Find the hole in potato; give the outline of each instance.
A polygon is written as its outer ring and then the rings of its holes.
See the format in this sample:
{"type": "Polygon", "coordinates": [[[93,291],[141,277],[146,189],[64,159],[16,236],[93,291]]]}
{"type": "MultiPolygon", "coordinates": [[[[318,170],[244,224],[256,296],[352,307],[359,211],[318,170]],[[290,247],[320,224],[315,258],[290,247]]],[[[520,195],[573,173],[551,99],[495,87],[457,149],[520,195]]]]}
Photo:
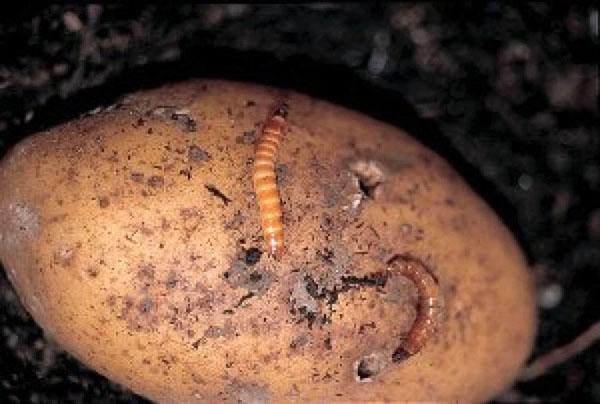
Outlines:
{"type": "Polygon", "coordinates": [[[360,191],[364,196],[370,199],[376,199],[380,195],[378,191],[385,178],[381,165],[373,160],[358,160],[349,165],[350,170],[357,180],[360,191]]]}
{"type": "Polygon", "coordinates": [[[253,247],[245,251],[244,258],[246,265],[251,266],[252,266],[256,264],[260,261],[262,255],[262,251],[257,248],[253,247]]]}
{"type": "Polygon", "coordinates": [[[362,383],[368,382],[372,382],[376,376],[380,373],[384,366],[383,360],[376,354],[372,354],[362,358],[355,363],[355,367],[356,381],[362,383]]]}

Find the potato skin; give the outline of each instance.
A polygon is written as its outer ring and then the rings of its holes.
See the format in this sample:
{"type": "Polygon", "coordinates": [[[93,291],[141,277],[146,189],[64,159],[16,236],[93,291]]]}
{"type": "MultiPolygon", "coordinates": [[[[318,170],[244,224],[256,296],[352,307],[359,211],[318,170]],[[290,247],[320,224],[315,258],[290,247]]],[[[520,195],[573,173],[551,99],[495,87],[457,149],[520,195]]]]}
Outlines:
{"type": "Polygon", "coordinates": [[[282,197],[287,251],[279,262],[255,250],[263,248],[257,205],[250,178],[255,138],[279,90],[256,85],[195,79],[129,95],[121,105],[29,137],[14,147],[0,164],[0,259],[19,295],[34,319],[70,353],[102,374],[157,402],[245,401],[274,402],[315,400],[334,401],[485,401],[509,385],[531,350],[536,322],[532,286],[523,256],[512,236],[493,213],[442,159],[400,130],[357,113],[296,93],[288,93],[289,129],[279,151],[278,180],[282,197]],[[445,304],[439,329],[421,352],[400,363],[391,363],[391,355],[415,319],[415,287],[403,277],[388,277],[384,288],[347,282],[385,271],[385,261],[395,254],[405,254],[422,261],[437,277],[445,304]],[[364,196],[350,167],[357,161],[374,161],[385,177],[370,199],[364,196]],[[371,378],[357,379],[357,363],[366,356],[378,363],[371,378]]]}

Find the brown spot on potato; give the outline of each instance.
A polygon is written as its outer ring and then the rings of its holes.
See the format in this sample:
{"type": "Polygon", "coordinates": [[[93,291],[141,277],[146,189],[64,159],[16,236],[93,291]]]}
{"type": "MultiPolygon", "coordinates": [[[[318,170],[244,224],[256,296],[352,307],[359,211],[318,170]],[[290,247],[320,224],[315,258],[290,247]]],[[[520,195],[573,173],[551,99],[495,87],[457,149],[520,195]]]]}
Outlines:
{"type": "Polygon", "coordinates": [[[141,234],[147,237],[149,237],[153,235],[154,234],[154,230],[153,230],[149,227],[147,227],[143,222],[138,228],[141,234]]]}
{"type": "Polygon", "coordinates": [[[201,217],[202,215],[200,210],[196,208],[192,207],[190,208],[181,208],[179,212],[182,219],[187,220],[194,218],[201,217]]]}
{"type": "Polygon", "coordinates": [[[68,182],[76,182],[79,175],[78,171],[72,167],[69,167],[66,172],[67,175],[66,176],[68,182]]]}
{"type": "Polygon", "coordinates": [[[137,183],[142,183],[144,179],[144,174],[139,172],[132,172],[130,175],[131,180],[137,183]]]}
{"type": "MultiPolygon", "coordinates": [[[[48,219],[48,223],[57,223],[65,221],[68,217],[69,215],[65,213],[66,214],[61,214],[55,215],[51,217],[48,219]]],[[[59,206],[62,204],[57,202],[59,206]]]]}
{"type": "Polygon", "coordinates": [[[125,296],[122,300],[120,314],[116,317],[126,321],[127,327],[130,331],[149,332],[155,329],[159,321],[158,314],[158,307],[157,303],[153,297],[149,295],[142,295],[138,300],[130,296],[125,296]]]}
{"type": "Polygon", "coordinates": [[[164,186],[164,178],[161,176],[153,175],[148,179],[147,184],[151,187],[155,188],[159,188],[164,186]]]}
{"type": "Polygon", "coordinates": [[[302,333],[296,337],[291,341],[289,345],[290,349],[295,350],[301,348],[306,345],[307,345],[309,341],[309,337],[306,333],[302,333]]]}
{"type": "Polygon", "coordinates": [[[88,267],[86,271],[86,272],[90,278],[95,278],[98,276],[99,272],[98,268],[96,267],[88,267]]]}
{"type": "Polygon", "coordinates": [[[138,308],[139,312],[144,315],[150,313],[154,310],[155,310],[155,304],[154,300],[150,297],[146,296],[139,301],[138,308]]]}
{"type": "Polygon", "coordinates": [[[376,329],[376,325],[375,322],[368,322],[370,323],[365,323],[360,325],[358,332],[359,335],[364,334],[366,333],[368,329],[376,329]]]}
{"type": "Polygon", "coordinates": [[[169,273],[165,282],[165,285],[167,289],[171,289],[175,288],[180,281],[179,276],[177,272],[173,270],[172,269],[169,273]]]}
{"type": "Polygon", "coordinates": [[[100,197],[98,200],[99,207],[101,208],[105,208],[109,206],[110,204],[109,198],[107,197],[100,197]]]}
{"type": "Polygon", "coordinates": [[[139,265],[137,274],[137,278],[148,284],[153,282],[155,277],[155,267],[153,264],[149,263],[143,263],[139,265]]]}
{"type": "Polygon", "coordinates": [[[180,209],[179,214],[183,221],[183,227],[184,233],[180,239],[184,242],[188,242],[191,238],[194,233],[198,228],[202,222],[203,218],[202,212],[199,209],[191,207],[193,208],[184,208],[180,209]]]}
{"type": "Polygon", "coordinates": [[[208,382],[205,382],[207,381],[197,374],[192,372],[191,377],[193,382],[197,384],[204,385],[208,382]]]}
{"type": "Polygon", "coordinates": [[[231,219],[225,221],[224,223],[224,227],[226,230],[235,229],[239,230],[244,222],[245,220],[245,215],[239,210],[238,209],[231,219]]]}
{"type": "Polygon", "coordinates": [[[191,170],[189,169],[181,169],[179,172],[180,175],[187,177],[188,180],[191,180],[192,176],[191,170]]]}

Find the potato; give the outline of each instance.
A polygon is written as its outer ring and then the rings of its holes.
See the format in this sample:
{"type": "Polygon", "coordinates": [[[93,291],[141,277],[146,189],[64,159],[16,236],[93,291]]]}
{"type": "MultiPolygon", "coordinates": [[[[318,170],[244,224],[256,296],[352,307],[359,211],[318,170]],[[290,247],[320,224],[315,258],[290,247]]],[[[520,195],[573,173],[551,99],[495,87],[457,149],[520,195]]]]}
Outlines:
{"type": "Polygon", "coordinates": [[[282,199],[286,249],[280,261],[266,254],[251,177],[255,140],[272,104],[282,93],[277,89],[225,81],[195,80],[131,94],[118,105],[27,138],[13,148],[0,165],[0,259],[25,306],[37,322],[69,352],[91,368],[157,402],[241,401],[245,402],[449,400],[485,401],[510,384],[531,350],[536,321],[531,282],[522,253],[510,233],[446,162],[402,131],[355,112],[293,92],[286,93],[289,127],[278,154],[277,175],[282,199]],[[406,277],[387,271],[387,260],[396,255],[414,260],[436,277],[443,305],[432,310],[438,325],[420,352],[394,362],[391,357],[412,327],[419,309],[416,285],[406,277]]]}

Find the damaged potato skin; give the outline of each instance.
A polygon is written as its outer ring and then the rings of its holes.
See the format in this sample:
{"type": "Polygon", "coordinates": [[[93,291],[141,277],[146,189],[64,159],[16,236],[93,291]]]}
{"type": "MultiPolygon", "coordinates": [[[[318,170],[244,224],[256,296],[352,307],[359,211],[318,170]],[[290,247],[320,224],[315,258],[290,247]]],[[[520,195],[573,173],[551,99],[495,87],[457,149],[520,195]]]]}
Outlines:
{"type": "Polygon", "coordinates": [[[510,384],[531,350],[536,325],[532,286],[521,251],[503,224],[444,161],[401,130],[346,109],[293,92],[287,94],[289,128],[279,150],[277,172],[281,194],[287,249],[279,263],[265,253],[251,176],[254,144],[265,115],[280,92],[276,89],[227,81],[195,80],[131,94],[120,105],[28,137],[11,150],[0,165],[0,259],[23,302],[35,320],[69,352],[96,371],[157,402],[253,401],[257,402],[324,401],[423,401],[440,400],[485,401],[510,384]],[[391,356],[414,322],[418,300],[415,287],[405,277],[386,275],[386,260],[397,254],[413,257],[427,267],[437,278],[444,307],[438,327],[421,352],[395,363],[391,356]],[[352,167],[363,166],[373,161],[382,176],[368,193],[352,167]]]}

